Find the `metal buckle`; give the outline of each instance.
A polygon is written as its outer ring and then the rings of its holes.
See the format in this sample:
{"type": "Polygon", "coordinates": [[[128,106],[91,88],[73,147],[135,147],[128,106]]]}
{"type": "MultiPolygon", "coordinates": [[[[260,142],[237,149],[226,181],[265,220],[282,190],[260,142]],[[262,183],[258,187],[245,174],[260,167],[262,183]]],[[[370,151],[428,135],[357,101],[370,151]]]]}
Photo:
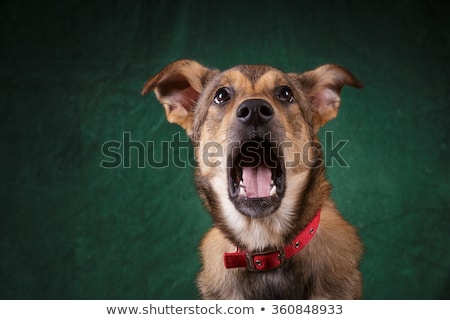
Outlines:
{"type": "Polygon", "coordinates": [[[245,254],[247,262],[247,269],[250,271],[267,271],[276,269],[284,265],[286,261],[286,258],[284,248],[273,250],[272,250],[261,252],[254,253],[250,252],[246,252],[245,254]],[[255,263],[257,264],[258,260],[254,261],[254,257],[257,256],[263,256],[272,255],[276,253],[277,257],[277,258],[280,262],[280,264],[271,268],[259,269],[256,268],[255,263]]]}

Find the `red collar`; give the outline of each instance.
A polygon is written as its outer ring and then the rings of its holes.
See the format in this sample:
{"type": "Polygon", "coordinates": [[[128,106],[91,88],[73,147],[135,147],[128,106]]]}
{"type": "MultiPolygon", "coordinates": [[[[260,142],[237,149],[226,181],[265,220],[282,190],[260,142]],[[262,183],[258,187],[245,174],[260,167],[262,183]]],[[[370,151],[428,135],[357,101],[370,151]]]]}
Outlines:
{"type": "Polygon", "coordinates": [[[262,252],[248,252],[237,250],[237,252],[229,253],[224,253],[224,260],[225,268],[236,268],[245,267],[250,271],[266,271],[278,268],[285,264],[286,261],[304,248],[316,233],[319,225],[321,209],[319,209],[314,217],[308,225],[302,230],[297,235],[292,241],[284,246],[284,248],[262,252]]]}

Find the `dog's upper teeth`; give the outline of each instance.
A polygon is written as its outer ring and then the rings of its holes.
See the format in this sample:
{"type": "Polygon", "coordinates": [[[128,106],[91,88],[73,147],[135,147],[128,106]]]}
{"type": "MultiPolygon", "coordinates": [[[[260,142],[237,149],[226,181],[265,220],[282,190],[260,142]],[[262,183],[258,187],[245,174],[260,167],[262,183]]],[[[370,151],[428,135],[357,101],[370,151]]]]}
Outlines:
{"type": "Polygon", "coordinates": [[[276,194],[276,191],[277,189],[275,185],[272,185],[272,187],[270,191],[270,196],[272,196],[276,194]]]}

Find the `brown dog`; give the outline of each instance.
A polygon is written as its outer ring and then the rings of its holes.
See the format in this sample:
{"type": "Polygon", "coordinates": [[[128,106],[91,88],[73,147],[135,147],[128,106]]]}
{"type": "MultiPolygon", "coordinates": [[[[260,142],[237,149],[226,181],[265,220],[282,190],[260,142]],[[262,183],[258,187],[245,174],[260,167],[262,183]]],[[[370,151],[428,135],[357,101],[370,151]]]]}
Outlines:
{"type": "Polygon", "coordinates": [[[214,226],[205,236],[200,247],[203,267],[198,277],[198,286],[203,298],[210,299],[352,299],[361,297],[361,275],[358,269],[362,247],[356,231],[339,213],[330,197],[331,186],[326,180],[321,150],[318,146],[317,131],[328,121],[336,117],[340,103],[340,91],[344,85],[363,87],[348,71],[336,65],[326,65],[301,74],[285,73],[266,65],[240,65],[223,72],[207,68],[192,60],[180,60],[169,65],[147,81],[142,91],[143,96],[153,90],[164,107],[168,121],[182,126],[194,143],[197,161],[196,182],[201,196],[214,221],[214,226]]]}

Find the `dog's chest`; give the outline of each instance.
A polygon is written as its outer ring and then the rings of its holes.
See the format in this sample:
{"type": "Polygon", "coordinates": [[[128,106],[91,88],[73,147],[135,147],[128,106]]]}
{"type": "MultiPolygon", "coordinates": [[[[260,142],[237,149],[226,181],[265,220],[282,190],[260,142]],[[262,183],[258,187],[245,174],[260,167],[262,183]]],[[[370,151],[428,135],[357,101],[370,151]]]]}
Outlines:
{"type": "Polygon", "coordinates": [[[260,300],[267,299],[307,299],[309,292],[307,283],[308,281],[303,277],[294,274],[294,271],[289,264],[279,269],[262,272],[251,272],[245,271],[235,279],[241,285],[239,285],[241,293],[244,299],[256,299],[260,300]]]}

